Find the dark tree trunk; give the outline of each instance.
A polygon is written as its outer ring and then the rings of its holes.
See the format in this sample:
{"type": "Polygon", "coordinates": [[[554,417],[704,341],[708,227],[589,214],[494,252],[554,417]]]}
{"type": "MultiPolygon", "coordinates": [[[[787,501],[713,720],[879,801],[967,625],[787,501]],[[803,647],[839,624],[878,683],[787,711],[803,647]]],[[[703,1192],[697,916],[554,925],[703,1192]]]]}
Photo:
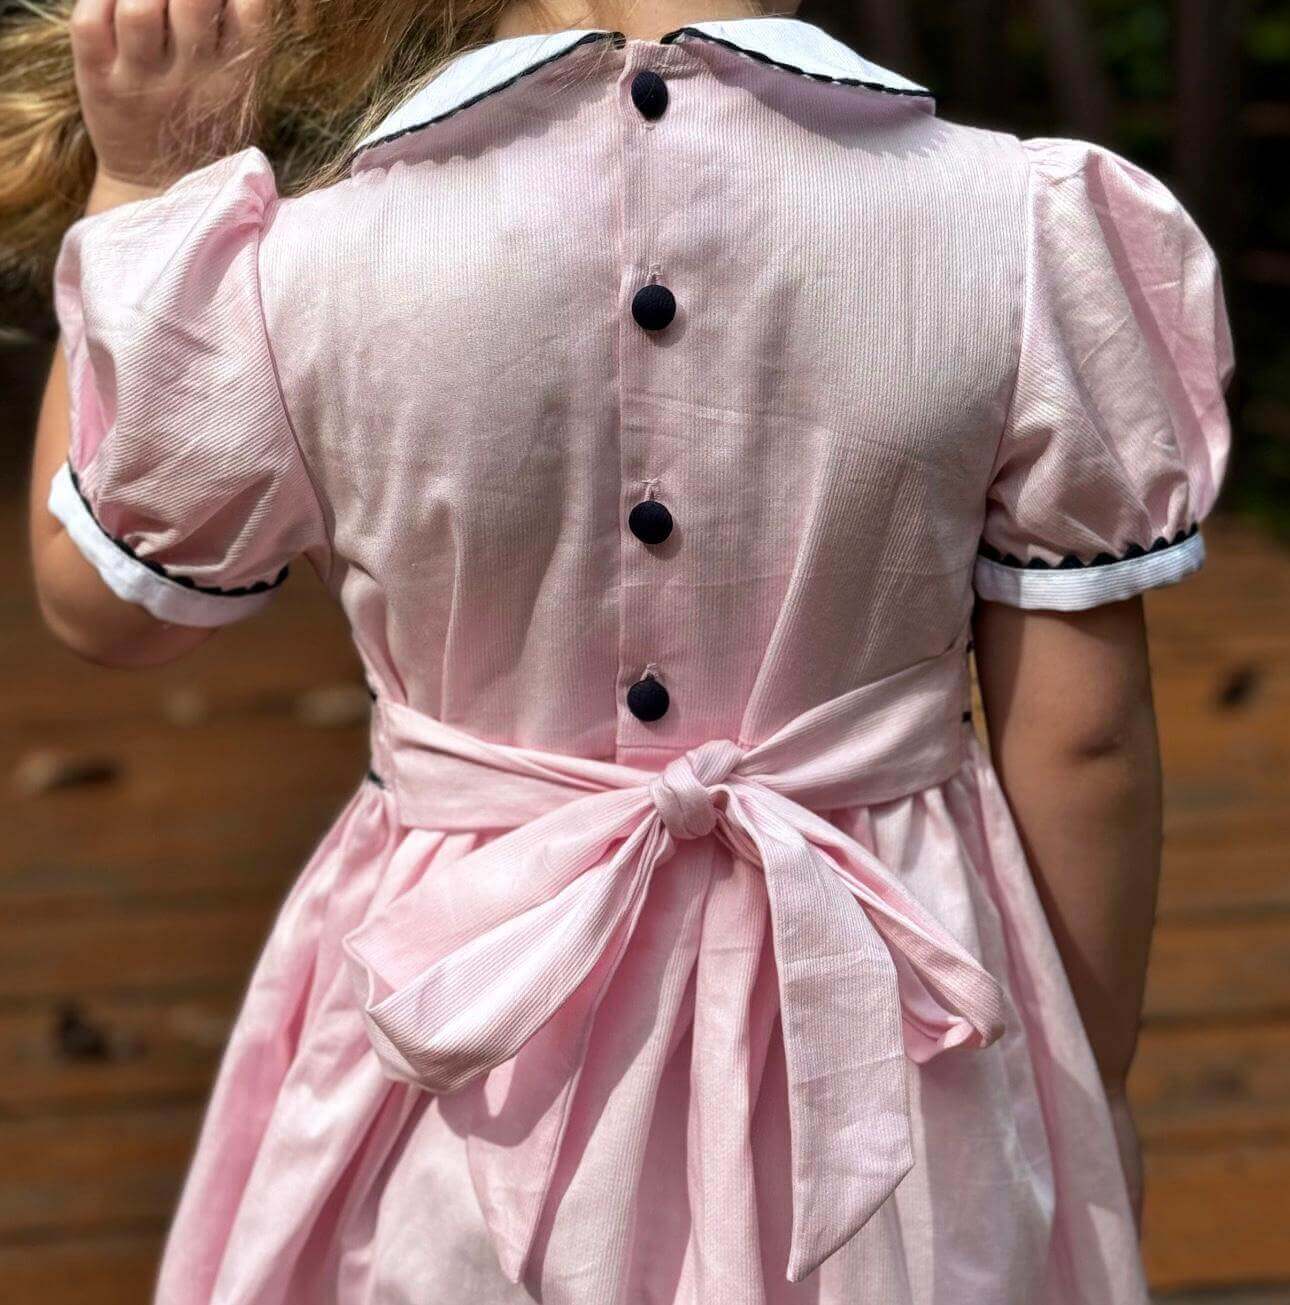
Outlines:
{"type": "Polygon", "coordinates": [[[997,121],[1005,111],[1010,77],[1003,41],[1007,10],[1005,0],[959,0],[952,10],[955,36],[953,82],[957,111],[964,112],[975,121],[1003,125],[997,121]]]}
{"type": "Polygon", "coordinates": [[[920,54],[909,0],[860,0],[858,7],[861,15],[864,43],[861,51],[879,63],[916,80],[925,79],[926,71],[920,54]]]}
{"type": "Polygon", "coordinates": [[[1217,248],[1226,249],[1235,229],[1233,204],[1238,126],[1241,3],[1237,0],[1176,0],[1176,90],[1173,170],[1180,194],[1217,248]]]}
{"type": "Polygon", "coordinates": [[[1035,10],[1041,21],[1048,53],[1048,62],[1058,107],[1070,132],[1100,142],[1108,142],[1112,128],[1113,100],[1108,79],[1101,63],[1085,7],[1079,0],[1035,0],[1035,10]]]}

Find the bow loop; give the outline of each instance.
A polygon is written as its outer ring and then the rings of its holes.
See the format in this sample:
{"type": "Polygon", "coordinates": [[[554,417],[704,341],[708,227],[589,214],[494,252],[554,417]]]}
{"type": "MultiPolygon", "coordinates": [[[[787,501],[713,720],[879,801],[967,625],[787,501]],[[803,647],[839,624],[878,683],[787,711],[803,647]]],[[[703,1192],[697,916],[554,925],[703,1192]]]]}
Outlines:
{"type": "Polygon", "coordinates": [[[744,756],[743,750],[729,740],[718,739],[706,742],[670,762],[649,784],[650,796],[665,827],[674,838],[683,840],[703,837],[713,832],[717,824],[716,787],[730,776],[744,756]]]}

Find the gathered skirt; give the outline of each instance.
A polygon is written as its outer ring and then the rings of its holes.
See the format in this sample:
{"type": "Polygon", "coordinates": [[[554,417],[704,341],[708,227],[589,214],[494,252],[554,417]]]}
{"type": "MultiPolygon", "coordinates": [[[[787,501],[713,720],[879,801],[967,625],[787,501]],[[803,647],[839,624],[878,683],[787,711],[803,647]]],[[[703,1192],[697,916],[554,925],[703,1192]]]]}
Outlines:
{"type": "MultiPolygon", "coordinates": [[[[690,1039],[677,1037],[662,1075],[650,1140],[637,1160],[630,1266],[620,1302],[587,1298],[588,1305],[1145,1305],[1147,1297],[1138,1243],[1104,1091],[1004,796],[982,749],[974,743],[961,769],[946,782],[892,802],[821,813],[895,871],[904,886],[998,979],[1006,994],[1005,1035],[990,1047],[908,1066],[915,1166],[860,1233],[800,1284],[783,1276],[790,1224],[788,1131],[782,1047],[775,1022],[775,983],[758,983],[769,1033],[749,1138],[760,1260],[720,1301],[699,1295],[684,1149],[690,1039]]],[[[467,1114],[456,1101],[386,1077],[369,1042],[341,945],[347,933],[426,874],[451,874],[454,863],[494,835],[401,828],[391,795],[366,781],[338,816],[284,901],[253,973],[222,1061],[161,1263],[154,1305],[504,1305],[542,1299],[541,1281],[511,1284],[499,1268],[467,1166],[467,1114]]],[[[650,1001],[624,969],[606,1001],[650,1001]]],[[[647,905],[631,946],[647,948],[652,921],[647,905]]],[[[755,871],[722,848],[730,873],[755,871]]]]}

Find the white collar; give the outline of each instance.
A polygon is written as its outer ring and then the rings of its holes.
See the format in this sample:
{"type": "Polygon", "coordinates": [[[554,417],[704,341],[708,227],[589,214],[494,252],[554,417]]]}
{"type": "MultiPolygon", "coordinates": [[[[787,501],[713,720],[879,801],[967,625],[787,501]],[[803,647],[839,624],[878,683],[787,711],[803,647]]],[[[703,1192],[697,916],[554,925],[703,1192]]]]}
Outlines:
{"type": "MultiPolygon", "coordinates": [[[[609,40],[621,45],[626,39],[622,33],[603,29],[569,29],[551,33],[529,34],[496,40],[450,59],[430,82],[402,103],[360,142],[354,157],[377,144],[443,119],[585,44],[609,40]]],[[[711,41],[768,65],[818,80],[922,99],[930,108],[932,92],[899,74],[876,65],[814,25],[798,19],[768,16],[695,22],[669,32],[658,40],[663,45],[697,37],[711,41]]]]}

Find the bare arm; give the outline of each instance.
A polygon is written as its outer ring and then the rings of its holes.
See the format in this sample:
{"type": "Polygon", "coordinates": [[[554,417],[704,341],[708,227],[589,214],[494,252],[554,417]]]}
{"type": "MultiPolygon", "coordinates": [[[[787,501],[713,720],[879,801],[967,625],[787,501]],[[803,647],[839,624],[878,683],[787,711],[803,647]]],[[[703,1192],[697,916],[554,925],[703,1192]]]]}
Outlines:
{"type": "Polygon", "coordinates": [[[1140,1177],[1124,1089],[1136,1046],[1154,918],[1161,854],[1161,776],[1142,602],[1137,598],[1076,613],[1026,611],[985,601],[979,604],[974,628],[978,671],[994,763],[1013,811],[1060,954],[1111,1103],[1134,1203],[1140,1209],[1140,1177]]]}

